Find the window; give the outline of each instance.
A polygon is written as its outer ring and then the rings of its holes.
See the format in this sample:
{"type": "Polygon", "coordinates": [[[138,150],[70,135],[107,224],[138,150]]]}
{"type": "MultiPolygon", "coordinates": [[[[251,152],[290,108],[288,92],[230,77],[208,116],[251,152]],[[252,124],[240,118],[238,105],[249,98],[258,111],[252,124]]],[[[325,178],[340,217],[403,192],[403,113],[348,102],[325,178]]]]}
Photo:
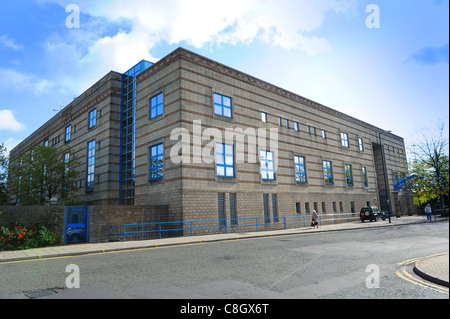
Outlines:
{"type": "Polygon", "coordinates": [[[297,133],[299,130],[299,123],[298,122],[294,122],[294,129],[297,133]]]}
{"type": "Polygon", "coordinates": [[[159,116],[163,114],[163,111],[164,97],[163,93],[159,93],[159,94],[155,96],[150,99],[150,119],[152,119],[159,116]]]}
{"type": "Polygon", "coordinates": [[[353,165],[348,164],[345,164],[345,171],[346,185],[349,186],[353,186],[352,166],[353,165]]]}
{"type": "Polygon", "coordinates": [[[49,145],[49,141],[47,138],[44,142],[44,147],[48,147],[49,145]]]}
{"type": "Polygon", "coordinates": [[[279,127],[282,127],[282,119],[283,118],[279,117],[279,127]]]}
{"type": "Polygon", "coordinates": [[[322,213],[324,213],[325,215],[326,211],[326,204],[327,203],[323,202],[321,204],[322,209],[322,213]]]}
{"type": "Polygon", "coordinates": [[[309,202],[305,202],[305,210],[306,214],[309,214],[310,212],[309,202]]]}
{"type": "Polygon", "coordinates": [[[332,168],[332,165],[331,161],[323,161],[323,167],[324,177],[324,181],[326,185],[330,185],[334,184],[332,168]]]}
{"type": "Polygon", "coordinates": [[[311,134],[311,127],[312,126],[308,125],[308,132],[310,136],[311,134]]]}
{"type": "Polygon", "coordinates": [[[86,186],[86,190],[88,191],[92,191],[94,190],[95,168],[95,140],[88,142],[87,164],[87,171],[86,186]]]}
{"type": "Polygon", "coordinates": [[[226,96],[215,93],[214,94],[214,113],[218,115],[230,118],[232,118],[232,103],[231,98],[226,96]]]}
{"type": "Polygon", "coordinates": [[[225,227],[226,223],[225,208],[225,194],[223,193],[218,193],[218,210],[219,226],[224,227],[225,227]]]}
{"type": "Polygon", "coordinates": [[[332,202],[333,212],[333,213],[337,213],[337,209],[336,202],[332,202]]]}
{"type": "Polygon", "coordinates": [[[296,202],[296,212],[297,214],[301,214],[301,203],[300,202],[296,202]]]}
{"type": "Polygon", "coordinates": [[[260,151],[260,155],[261,173],[262,180],[275,180],[275,175],[274,162],[273,153],[269,151],[260,151]]]}
{"type": "Polygon", "coordinates": [[[324,130],[322,130],[322,138],[325,139],[327,138],[326,133],[326,131],[324,130]]]}
{"type": "Polygon", "coordinates": [[[296,183],[297,182],[306,183],[307,179],[306,178],[306,173],[305,158],[303,157],[298,156],[294,156],[295,174],[296,183]]]}
{"type": "Polygon", "coordinates": [[[264,217],[265,223],[270,223],[269,206],[269,194],[263,194],[263,201],[264,213],[264,217]]]}
{"type": "Polygon", "coordinates": [[[358,140],[359,148],[360,152],[364,152],[364,143],[362,138],[358,138],[358,140]]]}
{"type": "Polygon", "coordinates": [[[263,123],[267,123],[267,113],[265,112],[261,112],[261,120],[263,123]]]}
{"type": "Polygon", "coordinates": [[[355,203],[352,201],[351,200],[350,205],[351,213],[354,214],[355,212],[355,203]]]}
{"type": "Polygon", "coordinates": [[[66,142],[70,141],[71,137],[71,125],[70,125],[66,127],[65,132],[65,142],[66,142]]]}
{"type": "Polygon", "coordinates": [[[339,207],[341,214],[344,210],[343,207],[343,202],[339,202],[339,207]]]}
{"type": "Polygon", "coordinates": [[[235,193],[231,193],[229,194],[230,204],[230,213],[231,225],[238,225],[237,215],[236,204],[236,195],[235,193]]]}
{"type": "Polygon", "coordinates": [[[286,119],[286,128],[289,129],[289,121],[290,120],[286,119]]]}
{"type": "Polygon", "coordinates": [[[150,156],[150,180],[153,181],[163,179],[164,175],[163,165],[164,163],[164,154],[163,145],[162,143],[151,147],[150,156]]]}
{"type": "Polygon", "coordinates": [[[346,133],[341,132],[341,144],[343,147],[347,147],[347,148],[349,147],[348,134],[346,133]]]}
{"type": "Polygon", "coordinates": [[[366,187],[368,186],[368,182],[367,171],[366,167],[363,166],[362,168],[362,172],[363,176],[364,186],[366,187]]]}
{"type": "Polygon", "coordinates": [[[97,110],[95,109],[90,112],[89,113],[89,119],[88,128],[92,128],[96,126],[97,110]]]}
{"type": "Polygon", "coordinates": [[[272,194],[272,206],[273,212],[274,222],[279,222],[278,214],[277,201],[277,194],[272,194]]]}
{"type": "Polygon", "coordinates": [[[232,145],[217,143],[216,146],[216,155],[217,177],[228,177],[232,178],[235,177],[234,168],[234,150],[232,145]]]}

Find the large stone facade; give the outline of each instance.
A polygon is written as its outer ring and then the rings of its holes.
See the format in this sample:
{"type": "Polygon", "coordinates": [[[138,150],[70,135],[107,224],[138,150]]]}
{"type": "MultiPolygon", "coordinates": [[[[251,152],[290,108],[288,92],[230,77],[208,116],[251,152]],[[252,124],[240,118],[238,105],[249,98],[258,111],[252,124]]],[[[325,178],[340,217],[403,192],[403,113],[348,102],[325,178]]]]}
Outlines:
{"type": "MultiPolygon", "coordinates": [[[[410,201],[406,195],[392,193],[396,176],[407,172],[405,146],[402,138],[369,124],[186,50],[179,48],[137,76],[136,88],[135,155],[135,172],[134,205],[168,205],[168,214],[186,221],[265,217],[279,217],[309,215],[314,208],[321,214],[357,214],[362,206],[373,205],[386,209],[386,191],[380,142],[382,136],[392,210],[403,215],[410,207],[410,201]],[[239,138],[243,138],[246,147],[253,147],[256,151],[256,162],[248,151],[240,161],[235,151],[233,160],[234,177],[218,177],[216,162],[205,162],[199,155],[213,142],[208,130],[217,129],[224,138],[226,130],[232,130],[237,136],[232,144],[236,151],[239,138]],[[271,149],[269,131],[277,128],[277,167],[274,180],[262,180],[259,151],[271,149]],[[152,146],[163,144],[163,178],[151,179],[152,146]],[[190,140],[184,144],[191,154],[188,161],[174,162],[171,153],[181,143],[175,131],[188,133],[190,140]],[[222,116],[215,113],[214,94],[231,98],[231,116],[222,116]],[[297,155],[305,160],[306,181],[297,182],[294,159],[297,155]],[[152,118],[150,100],[161,93],[164,100],[162,114],[152,118]],[[266,133],[267,148],[262,146],[244,134],[252,131],[266,133]],[[331,165],[333,182],[326,184],[324,174],[324,160],[331,165]],[[267,122],[262,122],[262,111],[267,115],[267,122]],[[348,181],[349,170],[352,180],[348,181]]],[[[79,181],[80,197],[87,204],[117,204],[119,200],[120,164],[121,74],[111,72],[12,151],[11,158],[15,159],[35,145],[42,145],[46,139],[51,141],[57,135],[63,135],[67,124],[76,128],[69,143],[82,163],[79,168],[84,178],[79,181]],[[95,187],[93,192],[85,192],[87,142],[94,138],[98,141],[95,168],[95,187]],[[97,126],[93,129],[87,129],[88,111],[97,107],[97,126]]],[[[343,94],[352,95],[351,88],[343,94]]]]}

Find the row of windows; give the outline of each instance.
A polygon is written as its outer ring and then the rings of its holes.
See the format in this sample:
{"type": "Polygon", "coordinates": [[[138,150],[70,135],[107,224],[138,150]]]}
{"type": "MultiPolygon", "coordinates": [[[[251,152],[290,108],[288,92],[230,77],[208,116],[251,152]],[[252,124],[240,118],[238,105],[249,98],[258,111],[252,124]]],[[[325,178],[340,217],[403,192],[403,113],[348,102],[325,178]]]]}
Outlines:
{"type": "MultiPolygon", "coordinates": [[[[217,177],[226,178],[232,178],[236,177],[235,170],[235,159],[234,146],[229,144],[217,143],[215,148],[216,160],[216,173],[217,177]]],[[[164,178],[164,146],[162,142],[150,148],[150,181],[160,180],[164,178]]],[[[260,159],[260,172],[262,181],[275,181],[276,177],[275,162],[274,155],[272,151],[261,150],[259,155],[260,159]]],[[[294,167],[295,181],[298,183],[307,183],[307,174],[306,161],[305,157],[294,155],[294,167]]],[[[334,185],[334,175],[332,162],[328,160],[323,160],[323,176],[325,185],[334,185]]],[[[352,187],[354,184],[353,165],[349,164],[344,164],[346,186],[352,187]]],[[[363,183],[365,187],[368,187],[367,169],[364,165],[362,168],[363,183]]]]}
{"type": "MultiPolygon", "coordinates": [[[[273,220],[274,223],[279,222],[277,194],[262,194],[262,201],[264,213],[264,222],[269,223],[273,220]],[[269,205],[269,199],[271,199],[271,205],[269,205]]],[[[313,202],[313,207],[310,206],[310,202],[296,202],[293,208],[293,213],[300,214],[304,212],[311,215],[313,208],[316,212],[325,214],[328,213],[327,207],[329,203],[323,202],[320,203],[320,210],[318,202],[313,202]]],[[[231,226],[237,225],[239,224],[237,206],[237,193],[229,193],[229,218],[231,226]]],[[[220,226],[225,227],[227,221],[226,214],[226,193],[218,193],[218,217],[220,226]]],[[[344,207],[344,202],[340,201],[341,202],[331,202],[332,213],[349,213],[356,214],[355,202],[353,201],[348,202],[348,206],[344,207]]],[[[371,206],[370,201],[366,201],[366,205],[371,206]]]]}

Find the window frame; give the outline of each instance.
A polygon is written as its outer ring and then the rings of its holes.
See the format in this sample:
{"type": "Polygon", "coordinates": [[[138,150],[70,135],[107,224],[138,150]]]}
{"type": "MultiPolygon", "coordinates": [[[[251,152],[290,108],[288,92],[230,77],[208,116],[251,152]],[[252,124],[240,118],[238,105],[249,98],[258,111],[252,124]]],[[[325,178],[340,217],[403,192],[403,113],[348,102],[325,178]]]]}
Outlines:
{"type": "Polygon", "coordinates": [[[149,147],[150,154],[149,171],[150,174],[149,177],[150,182],[154,182],[159,181],[164,179],[164,161],[165,163],[164,156],[164,143],[159,143],[149,147]],[[153,155],[153,149],[157,150],[156,151],[155,155],[153,155]],[[162,163],[161,165],[160,161],[162,157],[162,163]],[[155,160],[155,164],[153,164],[153,160],[155,160]],[[160,149],[161,146],[161,153],[159,153],[160,149]],[[154,171],[156,175],[151,174],[153,173],[154,171]],[[161,169],[162,173],[159,173],[161,169]]]}
{"type": "Polygon", "coordinates": [[[306,163],[306,158],[303,156],[294,155],[294,169],[295,179],[296,183],[304,184],[308,182],[307,178],[306,163]],[[301,163],[301,159],[302,161],[304,163],[301,163]],[[303,167],[303,171],[302,173],[302,169],[303,167]],[[302,176],[304,177],[302,180],[302,176]]]}
{"type": "Polygon", "coordinates": [[[220,116],[231,119],[233,119],[233,104],[232,97],[226,96],[226,95],[214,92],[213,95],[213,100],[214,114],[220,116]],[[225,104],[225,100],[229,100],[229,106],[225,104]],[[216,98],[220,98],[220,103],[216,102],[216,98]],[[225,110],[229,111],[229,116],[225,114],[225,110]],[[222,113],[217,113],[218,109],[220,109],[222,113]]]}
{"type": "Polygon", "coordinates": [[[69,125],[67,127],[66,125],[65,132],[65,143],[69,142],[71,139],[72,131],[72,127],[73,126],[69,125]]]}
{"type": "Polygon", "coordinates": [[[334,181],[332,165],[332,161],[327,160],[323,160],[322,167],[323,172],[324,176],[324,181],[325,185],[334,185],[334,181]],[[328,164],[330,165],[325,165],[328,164]]]}
{"type": "Polygon", "coordinates": [[[344,164],[344,168],[346,184],[346,187],[353,187],[354,185],[354,180],[353,176],[352,165],[350,164],[344,164]]]}
{"type": "Polygon", "coordinates": [[[259,153],[260,161],[260,170],[261,180],[266,181],[274,181],[276,180],[275,167],[274,155],[272,151],[262,150],[261,149],[259,153]],[[273,178],[269,178],[270,174],[273,174],[273,178]],[[272,164],[272,168],[269,168],[270,164],[272,164]],[[270,160],[268,155],[270,155],[271,159],[270,160]],[[265,175],[262,173],[266,171],[265,175]],[[266,178],[263,177],[266,176],[266,178]]]}
{"type": "Polygon", "coordinates": [[[156,118],[160,116],[164,115],[164,92],[161,92],[156,94],[149,98],[149,118],[152,119],[156,118]],[[155,110],[155,114],[153,117],[152,112],[154,110],[155,110]],[[153,104],[153,100],[157,101],[155,103],[157,104],[153,104]],[[161,96],[161,102],[158,101],[161,96]]]}
{"type": "Polygon", "coordinates": [[[215,149],[216,157],[216,176],[222,178],[236,178],[235,165],[235,156],[234,145],[230,144],[220,143],[216,143],[216,151],[215,149]],[[219,167],[223,169],[223,174],[219,174],[219,167]],[[231,168],[232,170],[232,177],[227,170],[231,168]],[[228,149],[231,148],[231,153],[226,152],[228,148],[228,149]],[[222,152],[219,152],[219,145],[221,148],[222,152]],[[231,164],[228,163],[231,158],[231,164]],[[219,160],[220,157],[220,162],[219,160]]]}
{"type": "Polygon", "coordinates": [[[342,132],[340,133],[341,141],[341,145],[342,147],[349,148],[349,142],[348,133],[342,132]]]}
{"type": "Polygon", "coordinates": [[[87,160],[86,181],[86,192],[90,192],[94,191],[95,177],[95,167],[96,145],[96,141],[95,139],[88,142],[87,151],[87,160]]]}
{"type": "Polygon", "coordinates": [[[95,127],[97,123],[97,109],[95,108],[89,112],[88,121],[88,129],[91,129],[95,127]]]}

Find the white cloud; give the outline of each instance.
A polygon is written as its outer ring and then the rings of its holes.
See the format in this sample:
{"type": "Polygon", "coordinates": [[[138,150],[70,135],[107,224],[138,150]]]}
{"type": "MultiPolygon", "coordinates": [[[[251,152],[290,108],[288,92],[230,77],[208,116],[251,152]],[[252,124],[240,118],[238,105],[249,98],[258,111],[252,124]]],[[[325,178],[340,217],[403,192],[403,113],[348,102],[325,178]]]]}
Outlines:
{"type": "MultiPolygon", "coordinates": [[[[124,0],[113,0],[108,2],[80,0],[76,3],[82,12],[93,16],[105,18],[111,21],[128,20],[132,22],[133,28],[129,33],[119,33],[114,36],[100,39],[89,48],[91,53],[104,57],[103,52],[116,52],[114,59],[117,63],[125,56],[147,56],[150,49],[159,41],[164,41],[173,44],[184,42],[199,48],[207,45],[227,43],[231,44],[242,43],[248,43],[257,39],[287,49],[300,49],[311,56],[330,49],[330,45],[326,39],[314,34],[314,31],[322,25],[325,12],[332,10],[341,13],[349,13],[354,12],[356,5],[356,0],[245,0],[137,0],[132,1],[124,0]],[[116,51],[110,51],[113,47],[116,51]]],[[[67,0],[40,0],[56,2],[62,6],[66,6],[71,2],[67,0]]],[[[85,27],[81,21],[81,30],[85,27]]]]}
{"type": "Polygon", "coordinates": [[[12,111],[10,110],[0,110],[0,130],[12,130],[17,132],[25,128],[25,125],[17,121],[12,111]]]}
{"type": "Polygon", "coordinates": [[[23,46],[19,44],[17,44],[15,40],[11,38],[10,39],[7,35],[3,35],[1,36],[0,37],[0,45],[2,45],[8,48],[10,48],[16,51],[23,49],[23,46]]]}
{"type": "Polygon", "coordinates": [[[6,69],[0,68],[0,91],[8,91],[19,92],[30,91],[34,93],[32,94],[39,95],[47,92],[54,86],[53,82],[45,79],[41,79],[34,75],[29,73],[24,73],[20,72],[10,69],[6,69]]]}

